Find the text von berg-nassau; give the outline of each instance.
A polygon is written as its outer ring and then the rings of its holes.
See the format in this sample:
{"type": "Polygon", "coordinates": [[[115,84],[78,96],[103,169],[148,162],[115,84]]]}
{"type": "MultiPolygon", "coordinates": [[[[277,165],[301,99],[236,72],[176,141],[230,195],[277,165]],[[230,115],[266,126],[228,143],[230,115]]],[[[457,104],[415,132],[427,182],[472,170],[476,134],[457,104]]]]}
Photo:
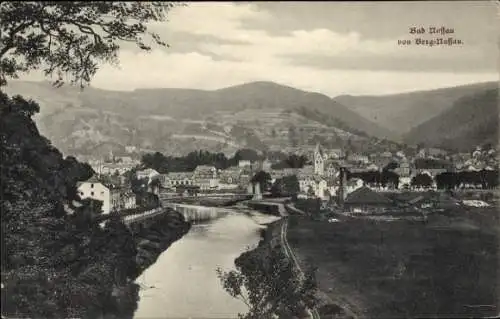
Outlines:
{"type": "Polygon", "coordinates": [[[426,28],[422,27],[410,27],[409,29],[409,33],[412,34],[437,34],[441,35],[454,34],[455,30],[452,28],[448,28],[443,26],[441,27],[430,26],[426,28]]]}
{"type": "Polygon", "coordinates": [[[426,39],[418,38],[414,39],[414,43],[417,45],[432,46],[441,46],[445,45],[449,46],[456,45],[461,45],[463,44],[462,40],[449,37],[450,38],[444,38],[426,39]]]}

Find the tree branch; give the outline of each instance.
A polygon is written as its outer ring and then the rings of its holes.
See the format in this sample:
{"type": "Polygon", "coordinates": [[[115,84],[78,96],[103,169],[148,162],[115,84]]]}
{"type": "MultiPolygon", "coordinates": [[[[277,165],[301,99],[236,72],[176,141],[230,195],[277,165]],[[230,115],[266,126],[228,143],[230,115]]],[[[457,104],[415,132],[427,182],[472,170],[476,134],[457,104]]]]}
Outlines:
{"type": "Polygon", "coordinates": [[[35,20],[31,20],[27,22],[20,25],[15,28],[9,33],[7,42],[4,47],[0,50],[0,59],[11,49],[15,47],[14,38],[14,36],[18,33],[31,26],[36,22],[35,20]]]}

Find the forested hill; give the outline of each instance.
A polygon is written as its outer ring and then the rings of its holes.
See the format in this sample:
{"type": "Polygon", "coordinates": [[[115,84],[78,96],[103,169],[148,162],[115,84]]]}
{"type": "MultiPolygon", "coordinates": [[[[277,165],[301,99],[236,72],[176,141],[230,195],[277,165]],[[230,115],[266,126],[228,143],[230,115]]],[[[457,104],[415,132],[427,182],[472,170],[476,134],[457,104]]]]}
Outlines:
{"type": "Polygon", "coordinates": [[[326,139],[330,139],[340,147],[350,138],[355,139],[360,134],[371,137],[389,137],[391,133],[366,119],[327,96],[317,93],[309,92],[270,82],[254,82],[211,91],[172,88],[142,89],[131,91],[109,91],[90,87],[82,91],[70,86],[55,88],[47,82],[10,81],[6,89],[7,93],[33,98],[40,103],[41,111],[35,120],[41,131],[65,154],[103,156],[112,151],[116,154],[124,153],[125,146],[133,146],[142,151],[150,152],[154,150],[173,155],[184,155],[191,151],[202,149],[221,151],[228,155],[243,147],[261,150],[267,148],[278,149],[316,144],[307,140],[316,135],[326,139]],[[306,117],[300,112],[301,108],[317,112],[332,120],[325,123],[306,117]],[[292,135],[290,130],[296,131],[294,138],[288,138],[292,135]]]}
{"type": "Polygon", "coordinates": [[[499,121],[498,98],[498,88],[492,89],[484,90],[473,95],[463,97],[454,103],[450,109],[416,127],[405,135],[405,141],[409,143],[423,143],[427,145],[465,151],[468,151],[478,145],[482,145],[486,143],[490,143],[494,145],[498,144],[498,129],[499,121]]]}
{"type": "Polygon", "coordinates": [[[354,96],[344,95],[333,98],[334,100],[342,104],[373,122],[381,126],[394,132],[399,136],[403,135],[413,128],[452,108],[455,102],[464,97],[474,95],[489,90],[498,88],[498,82],[484,82],[430,90],[375,96],[354,96]]]}

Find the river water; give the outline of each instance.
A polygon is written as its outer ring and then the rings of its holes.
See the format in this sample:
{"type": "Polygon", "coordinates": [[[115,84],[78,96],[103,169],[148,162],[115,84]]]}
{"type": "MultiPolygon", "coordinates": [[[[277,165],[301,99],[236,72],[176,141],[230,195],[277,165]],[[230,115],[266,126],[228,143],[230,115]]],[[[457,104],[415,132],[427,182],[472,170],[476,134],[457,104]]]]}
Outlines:
{"type": "Polygon", "coordinates": [[[236,318],[239,312],[246,312],[247,308],[244,303],[232,297],[224,290],[216,273],[216,268],[220,267],[226,271],[234,269],[234,260],[247,249],[253,249],[261,239],[259,230],[263,224],[276,220],[277,217],[252,212],[251,216],[235,211],[220,218],[201,224],[193,225],[190,231],[161,254],[155,264],[148,268],[136,281],[141,286],[139,306],[133,319],[172,318],[236,318]]]}

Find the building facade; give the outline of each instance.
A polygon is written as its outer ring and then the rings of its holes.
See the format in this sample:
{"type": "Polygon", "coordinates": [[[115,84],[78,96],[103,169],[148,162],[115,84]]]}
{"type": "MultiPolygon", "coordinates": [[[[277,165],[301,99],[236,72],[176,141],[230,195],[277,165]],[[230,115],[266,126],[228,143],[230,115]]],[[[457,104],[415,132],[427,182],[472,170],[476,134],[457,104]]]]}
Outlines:
{"type": "Polygon", "coordinates": [[[89,180],[82,182],[78,183],[77,191],[81,199],[89,198],[102,202],[102,214],[108,214],[113,211],[120,209],[120,205],[121,193],[119,189],[115,188],[111,185],[106,185],[93,176],[89,180]]]}

